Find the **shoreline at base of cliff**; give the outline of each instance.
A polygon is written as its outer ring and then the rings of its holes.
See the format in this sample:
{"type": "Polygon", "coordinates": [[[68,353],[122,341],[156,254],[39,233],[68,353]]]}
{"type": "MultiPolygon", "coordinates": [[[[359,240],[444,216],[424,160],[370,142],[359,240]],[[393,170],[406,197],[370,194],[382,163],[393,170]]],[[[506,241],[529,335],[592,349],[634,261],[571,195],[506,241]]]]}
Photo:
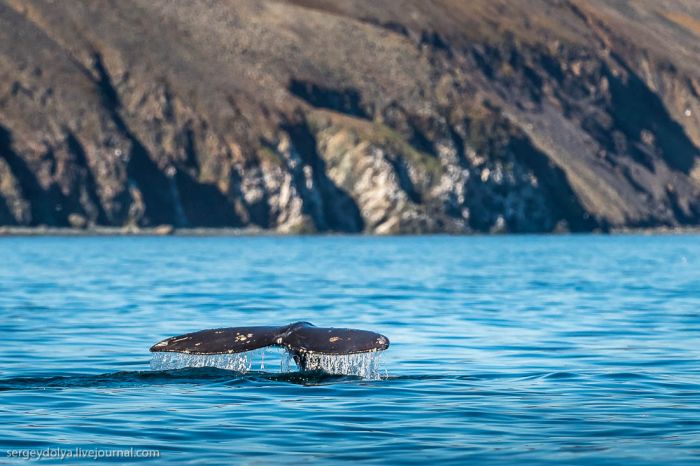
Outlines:
{"type": "Polygon", "coordinates": [[[458,235],[450,233],[421,235],[410,234],[402,235],[350,234],[341,232],[319,233],[290,233],[251,227],[243,228],[176,228],[170,225],[160,225],[155,227],[145,227],[139,228],[131,226],[123,227],[93,227],[84,229],[67,227],[30,227],[0,226],[0,236],[14,237],[19,236],[178,236],[309,236],[324,235],[381,236],[434,236],[438,235],[451,236],[488,236],[511,235],[566,235],[589,234],[612,235],[671,235],[700,234],[700,226],[686,227],[617,228],[612,229],[608,232],[597,231],[572,233],[568,232],[512,233],[495,233],[475,232],[458,235]]]}

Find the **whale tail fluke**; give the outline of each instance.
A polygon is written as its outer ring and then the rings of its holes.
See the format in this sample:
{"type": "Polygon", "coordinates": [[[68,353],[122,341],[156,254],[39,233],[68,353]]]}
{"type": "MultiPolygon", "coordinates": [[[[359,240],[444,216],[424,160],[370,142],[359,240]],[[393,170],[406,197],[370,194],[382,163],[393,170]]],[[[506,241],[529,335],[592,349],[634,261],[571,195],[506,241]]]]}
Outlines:
{"type": "Polygon", "coordinates": [[[303,368],[309,354],[333,355],[345,355],[383,351],[389,347],[389,340],[384,335],[369,331],[345,328],[329,328],[317,327],[307,322],[299,322],[280,327],[268,326],[235,327],[203,330],[169,338],[157,343],[150,348],[150,352],[175,352],[204,355],[241,353],[269,346],[282,346],[292,353],[296,362],[303,368]]]}

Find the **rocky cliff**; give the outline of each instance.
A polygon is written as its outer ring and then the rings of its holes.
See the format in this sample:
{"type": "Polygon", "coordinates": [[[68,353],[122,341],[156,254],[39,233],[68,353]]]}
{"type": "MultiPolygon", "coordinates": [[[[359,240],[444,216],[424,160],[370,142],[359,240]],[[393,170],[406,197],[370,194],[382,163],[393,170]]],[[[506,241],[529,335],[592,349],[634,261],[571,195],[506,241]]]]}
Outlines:
{"type": "Polygon", "coordinates": [[[537,0],[522,2],[499,0],[323,0],[263,1],[257,0],[183,1],[158,0],[66,1],[0,0],[0,226],[95,226],[256,227],[284,232],[330,231],[380,233],[592,231],[612,228],[699,225],[700,215],[700,3],[693,0],[537,0]]]}

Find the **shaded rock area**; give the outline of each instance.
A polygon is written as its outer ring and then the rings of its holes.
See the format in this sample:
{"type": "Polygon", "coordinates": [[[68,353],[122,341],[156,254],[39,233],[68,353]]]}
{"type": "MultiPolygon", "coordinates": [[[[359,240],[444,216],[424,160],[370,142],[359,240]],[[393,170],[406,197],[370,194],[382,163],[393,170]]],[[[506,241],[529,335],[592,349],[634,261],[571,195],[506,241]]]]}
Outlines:
{"type": "Polygon", "coordinates": [[[679,228],[700,225],[700,3],[690,0],[534,0],[526,3],[501,0],[401,0],[382,2],[363,0],[229,0],[220,2],[147,0],[49,2],[38,0],[0,0],[0,227],[155,229],[166,234],[173,228],[236,228],[278,232],[425,233],[604,231],[632,228],[679,228]]]}

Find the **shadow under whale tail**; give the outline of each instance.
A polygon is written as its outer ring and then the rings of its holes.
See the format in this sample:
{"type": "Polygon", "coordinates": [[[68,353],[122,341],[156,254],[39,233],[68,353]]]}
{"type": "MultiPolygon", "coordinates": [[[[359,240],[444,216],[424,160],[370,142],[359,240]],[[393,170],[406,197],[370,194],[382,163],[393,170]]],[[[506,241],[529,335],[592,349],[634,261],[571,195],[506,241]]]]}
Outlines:
{"type": "Polygon", "coordinates": [[[283,327],[267,326],[235,327],[203,330],[165,339],[149,348],[151,352],[175,352],[204,355],[241,353],[265,347],[274,346],[284,347],[290,352],[301,369],[306,369],[309,355],[317,354],[328,355],[344,355],[382,351],[388,348],[390,344],[388,338],[375,332],[345,328],[329,328],[317,327],[307,322],[298,322],[283,327]]]}

